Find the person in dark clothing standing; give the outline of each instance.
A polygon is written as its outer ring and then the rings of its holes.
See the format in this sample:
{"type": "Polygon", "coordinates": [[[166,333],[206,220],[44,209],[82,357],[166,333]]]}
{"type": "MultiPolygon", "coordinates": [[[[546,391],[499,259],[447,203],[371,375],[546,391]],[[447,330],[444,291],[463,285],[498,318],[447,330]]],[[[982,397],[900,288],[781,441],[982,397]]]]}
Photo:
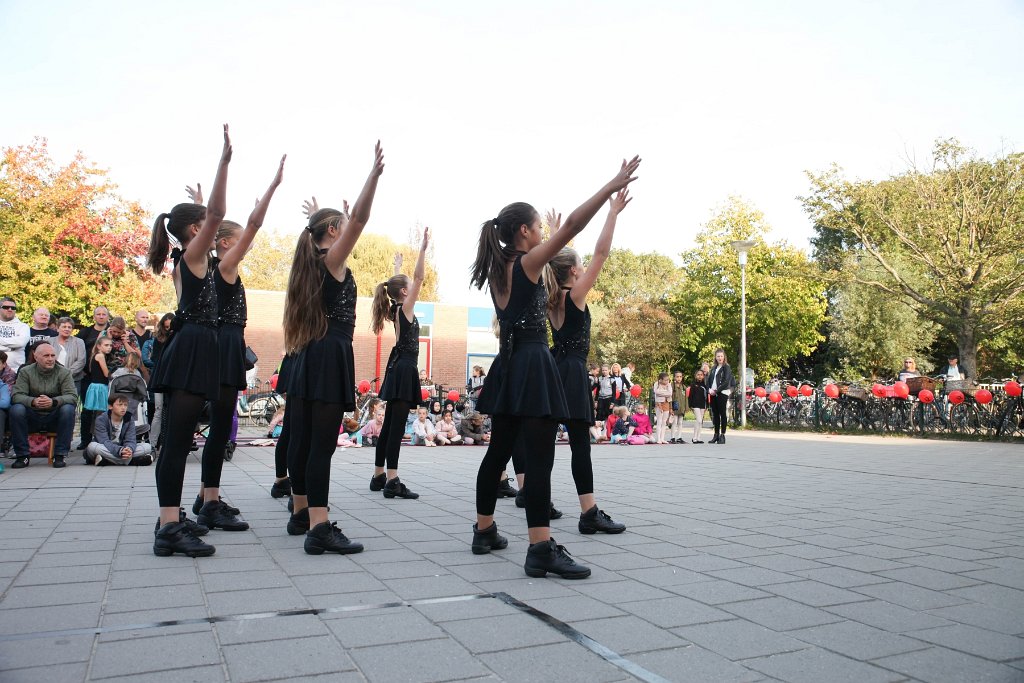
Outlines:
{"type": "Polygon", "coordinates": [[[708,391],[708,400],[715,434],[710,443],[724,444],[728,418],[727,413],[729,396],[732,392],[734,381],[724,350],[720,348],[715,351],[715,363],[704,381],[708,391]]]}

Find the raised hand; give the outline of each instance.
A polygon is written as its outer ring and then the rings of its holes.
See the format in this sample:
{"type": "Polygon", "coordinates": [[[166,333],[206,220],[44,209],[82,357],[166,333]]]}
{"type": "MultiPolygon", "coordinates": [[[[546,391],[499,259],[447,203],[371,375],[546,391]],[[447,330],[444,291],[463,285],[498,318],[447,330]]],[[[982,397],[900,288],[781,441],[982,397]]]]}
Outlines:
{"type": "Polygon", "coordinates": [[[375,160],[371,172],[371,177],[378,177],[383,173],[384,167],[384,159],[383,150],[380,141],[378,140],[375,146],[375,160]]]}
{"type": "Polygon", "coordinates": [[[611,197],[609,201],[610,205],[610,212],[615,215],[618,215],[628,204],[633,199],[629,195],[628,189],[623,189],[611,197]]]}
{"type": "Polygon", "coordinates": [[[430,233],[430,229],[427,225],[423,230],[421,246],[420,251],[425,253],[428,248],[430,233]]]}
{"type": "Polygon", "coordinates": [[[347,200],[343,199],[343,207],[342,212],[347,221],[350,217],[350,206],[347,200]]]}
{"type": "Polygon", "coordinates": [[[228,124],[223,124],[224,143],[222,151],[221,163],[225,164],[231,161],[233,150],[229,133],[229,128],[228,124]]]}
{"type": "Polygon", "coordinates": [[[549,228],[552,234],[558,231],[561,226],[561,214],[552,208],[545,213],[545,222],[549,228]]]}
{"type": "Polygon", "coordinates": [[[399,252],[396,251],[393,259],[394,273],[396,275],[400,274],[403,263],[403,255],[399,252]]]}
{"type": "Polygon", "coordinates": [[[307,218],[312,217],[319,209],[316,197],[314,196],[309,200],[303,200],[303,211],[307,218]]]}
{"type": "Polygon", "coordinates": [[[200,183],[197,182],[196,188],[194,189],[190,186],[186,186],[186,192],[187,194],[194,204],[201,205],[203,204],[203,195],[200,183]]]}
{"type": "MultiPolygon", "coordinates": [[[[276,188],[280,185],[283,179],[283,171],[287,155],[288,154],[284,154],[281,159],[278,170],[273,179],[271,185],[276,188]]],[[[315,203],[315,197],[314,200],[315,203]]]]}
{"type": "Polygon", "coordinates": [[[636,156],[627,162],[623,159],[619,173],[610,181],[606,187],[611,192],[615,192],[624,188],[636,179],[634,174],[641,162],[640,156],[636,156]]]}

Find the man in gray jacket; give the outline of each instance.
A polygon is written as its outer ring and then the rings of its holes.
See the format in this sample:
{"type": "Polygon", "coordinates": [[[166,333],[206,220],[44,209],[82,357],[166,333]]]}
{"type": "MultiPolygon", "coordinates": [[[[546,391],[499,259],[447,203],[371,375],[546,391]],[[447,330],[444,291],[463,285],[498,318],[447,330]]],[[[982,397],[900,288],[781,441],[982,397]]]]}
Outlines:
{"type": "Polygon", "coordinates": [[[21,368],[16,379],[9,412],[10,426],[16,461],[11,465],[12,469],[27,467],[29,463],[28,433],[36,431],[55,431],[57,435],[54,452],[53,468],[65,468],[65,459],[70,449],[78,398],[70,370],[57,364],[57,353],[50,343],[41,343],[35,350],[35,363],[21,368]]]}

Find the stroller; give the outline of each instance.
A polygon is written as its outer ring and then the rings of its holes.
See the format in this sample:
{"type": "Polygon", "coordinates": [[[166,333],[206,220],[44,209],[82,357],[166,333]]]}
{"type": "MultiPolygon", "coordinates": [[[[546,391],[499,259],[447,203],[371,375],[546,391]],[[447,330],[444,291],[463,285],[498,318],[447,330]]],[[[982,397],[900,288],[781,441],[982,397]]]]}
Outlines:
{"type": "Polygon", "coordinates": [[[145,381],[140,375],[129,372],[119,374],[115,373],[109,382],[109,394],[124,394],[128,399],[128,409],[136,421],[136,432],[139,439],[148,440],[148,435],[151,426],[146,423],[146,410],[139,411],[139,405],[148,400],[148,389],[145,381]]]}

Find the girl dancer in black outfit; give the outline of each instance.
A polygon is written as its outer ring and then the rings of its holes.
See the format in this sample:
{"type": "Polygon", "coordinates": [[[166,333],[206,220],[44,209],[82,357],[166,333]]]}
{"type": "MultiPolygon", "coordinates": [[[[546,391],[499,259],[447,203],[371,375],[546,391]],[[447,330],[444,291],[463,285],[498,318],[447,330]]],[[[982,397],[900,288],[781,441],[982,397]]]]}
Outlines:
{"type": "Polygon", "coordinates": [[[625,525],[615,522],[595,504],[590,434],[595,417],[591,383],[586,364],[590,348],[591,315],[585,300],[610,252],[617,216],[631,200],[626,189],[611,198],[608,218],[596,244],[594,254],[588,267],[584,271],[578,252],[564,247],[550,262],[545,277],[549,295],[548,312],[554,344],[552,350],[567,399],[569,414],[566,422],[572,455],[571,467],[582,511],[578,525],[579,531],[584,534],[604,533],[617,534],[625,530],[625,525]]]}
{"type": "Polygon", "coordinates": [[[714,436],[709,444],[725,444],[725,437],[728,419],[728,400],[731,393],[734,380],[724,350],[720,348],[715,351],[715,363],[705,379],[705,385],[708,391],[708,401],[711,412],[714,429],[714,436]]]}
{"type": "MultiPolygon", "coordinates": [[[[155,223],[148,256],[148,265],[155,274],[161,274],[166,263],[171,236],[182,246],[171,253],[174,263],[173,277],[178,295],[178,309],[174,324],[176,330],[163,352],[152,381],[154,391],[165,393],[164,445],[155,470],[160,509],[159,525],[154,543],[154,554],[166,557],[178,552],[194,557],[212,555],[216,549],[194,535],[180,507],[185,467],[193,432],[205,402],[219,397],[219,358],[217,352],[217,301],[212,269],[208,258],[217,230],[225,215],[227,170],[232,154],[228,126],[224,124],[224,144],[208,207],[185,203],[176,205],[169,214],[160,214],[155,223]]],[[[206,527],[198,527],[196,533],[206,533],[206,527]]]]}
{"type": "MultiPolygon", "coordinates": [[[[217,258],[213,260],[214,270],[213,275],[218,305],[218,344],[220,371],[219,396],[211,404],[211,419],[209,433],[202,454],[202,489],[193,507],[198,523],[212,529],[222,529],[228,531],[243,531],[249,528],[248,523],[238,519],[238,510],[220,501],[220,483],[226,447],[229,438],[238,392],[246,388],[244,361],[245,351],[244,329],[247,321],[247,308],[244,287],[239,276],[238,269],[263,223],[271,198],[281,182],[285,157],[283,157],[273,181],[250,215],[245,228],[232,221],[223,221],[216,235],[217,258]]],[[[201,202],[201,196],[198,192],[193,195],[201,202]]]]}
{"type": "Polygon", "coordinates": [[[399,252],[395,257],[395,275],[387,281],[377,285],[373,300],[371,329],[376,336],[380,334],[386,321],[394,322],[396,341],[389,357],[379,396],[386,404],[385,416],[375,454],[375,470],[369,486],[371,491],[383,491],[383,497],[416,499],[420,497],[399,480],[397,471],[400,448],[409,410],[422,399],[417,366],[419,350],[419,323],[413,311],[425,276],[425,256],[429,241],[429,228],[425,228],[419,253],[412,280],[400,272],[403,258],[399,252]]]}
{"type": "Polygon", "coordinates": [[[569,416],[561,381],[547,345],[546,294],[541,276],[546,263],[584,227],[610,196],[636,179],[632,175],[641,161],[637,158],[623,164],[619,173],[590,199],[574,211],[548,240],[544,242],[538,213],[530,204],[516,203],[504,207],[496,218],[483,224],[470,282],[480,288],[489,285],[499,325],[499,356],[495,361],[482,389],[477,409],[492,416],[492,438],[477,475],[476,490],[477,522],[474,526],[472,549],[476,555],[507,547],[507,539],[499,535],[493,517],[496,501],[495,482],[511,456],[517,435],[523,433],[527,445],[526,477],[529,481],[526,508],[530,544],[524,568],[528,576],[542,577],[551,572],[566,578],[587,578],[591,569],[574,562],[570,555],[549,536],[550,481],[557,424],[569,416]]]}
{"type": "Polygon", "coordinates": [[[330,466],[344,412],[355,410],[353,336],[356,313],[356,282],[346,263],[368,220],[378,180],[384,168],[382,149],[378,141],[375,150],[375,161],[363,189],[352,210],[351,218],[336,209],[321,209],[313,214],[298,241],[288,284],[284,316],[286,352],[294,354],[288,385],[288,415],[291,433],[288,448],[288,470],[291,478],[294,512],[287,525],[288,533],[295,535],[305,532],[304,549],[309,554],[362,552],[363,546],[348,539],[328,518],[330,466]]]}

